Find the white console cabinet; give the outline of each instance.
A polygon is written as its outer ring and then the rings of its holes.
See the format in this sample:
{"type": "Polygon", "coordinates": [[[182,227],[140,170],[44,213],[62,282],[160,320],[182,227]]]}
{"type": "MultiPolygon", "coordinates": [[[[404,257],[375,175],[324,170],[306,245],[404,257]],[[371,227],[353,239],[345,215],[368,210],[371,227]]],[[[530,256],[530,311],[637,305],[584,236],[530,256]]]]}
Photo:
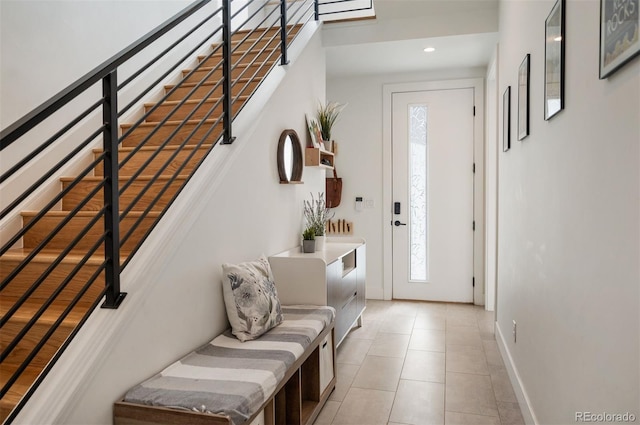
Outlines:
{"type": "Polygon", "coordinates": [[[283,305],[307,304],[318,305],[328,305],[336,308],[335,334],[336,346],[340,344],[348,332],[360,320],[365,307],[366,257],[366,246],[364,240],[357,238],[338,237],[327,239],[324,250],[313,253],[302,253],[300,246],[269,258],[280,300],[283,305]]]}

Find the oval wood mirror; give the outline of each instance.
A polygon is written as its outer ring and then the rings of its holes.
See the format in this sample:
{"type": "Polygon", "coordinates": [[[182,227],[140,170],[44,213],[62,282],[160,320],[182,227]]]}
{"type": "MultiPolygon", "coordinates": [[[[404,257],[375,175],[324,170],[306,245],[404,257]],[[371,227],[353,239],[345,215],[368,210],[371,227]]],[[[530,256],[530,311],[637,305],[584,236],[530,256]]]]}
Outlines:
{"type": "Polygon", "coordinates": [[[303,168],[303,163],[302,152],[299,139],[297,133],[292,129],[288,129],[283,131],[280,137],[278,146],[277,157],[278,172],[281,184],[299,184],[303,182],[301,180],[303,168]]]}

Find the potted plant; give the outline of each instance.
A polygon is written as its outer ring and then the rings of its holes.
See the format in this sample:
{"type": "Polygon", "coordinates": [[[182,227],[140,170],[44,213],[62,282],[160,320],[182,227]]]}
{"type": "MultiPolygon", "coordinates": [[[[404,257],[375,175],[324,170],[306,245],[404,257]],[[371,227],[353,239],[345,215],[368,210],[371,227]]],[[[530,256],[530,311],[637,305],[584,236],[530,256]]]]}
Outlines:
{"type": "Polygon", "coordinates": [[[315,197],[311,193],[311,201],[304,201],[304,214],[307,226],[307,228],[313,229],[315,237],[317,250],[320,251],[324,249],[326,223],[334,216],[326,206],[323,192],[318,192],[318,199],[313,198],[315,197]]]}
{"type": "Polygon", "coordinates": [[[314,253],[315,251],[315,232],[313,228],[309,227],[302,233],[303,239],[303,252],[306,253],[314,253]]]}
{"type": "Polygon", "coordinates": [[[317,113],[317,117],[320,127],[322,138],[328,151],[330,150],[331,138],[331,131],[341,111],[347,105],[340,104],[336,102],[330,102],[325,105],[319,104],[317,113]]]}

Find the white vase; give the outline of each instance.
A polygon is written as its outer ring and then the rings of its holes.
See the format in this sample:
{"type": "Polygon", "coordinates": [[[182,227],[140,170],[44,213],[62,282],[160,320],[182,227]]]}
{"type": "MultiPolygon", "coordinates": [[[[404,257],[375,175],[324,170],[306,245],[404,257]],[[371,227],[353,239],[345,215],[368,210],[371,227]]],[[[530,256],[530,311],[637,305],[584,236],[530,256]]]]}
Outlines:
{"type": "Polygon", "coordinates": [[[323,251],[325,247],[326,237],[326,236],[322,235],[324,236],[317,236],[315,237],[316,245],[316,251],[323,251]]]}

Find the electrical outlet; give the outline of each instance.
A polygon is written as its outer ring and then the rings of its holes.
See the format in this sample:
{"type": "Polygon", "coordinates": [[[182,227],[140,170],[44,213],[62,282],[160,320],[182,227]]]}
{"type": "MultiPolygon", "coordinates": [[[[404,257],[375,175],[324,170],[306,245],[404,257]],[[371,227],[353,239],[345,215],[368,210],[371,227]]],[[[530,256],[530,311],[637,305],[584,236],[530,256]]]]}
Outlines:
{"type": "Polygon", "coordinates": [[[370,199],[366,199],[365,202],[365,208],[370,209],[374,208],[374,200],[370,199]]]}
{"type": "Polygon", "coordinates": [[[513,336],[513,340],[515,344],[517,341],[517,325],[516,320],[513,320],[513,331],[512,329],[513,336]]]}

